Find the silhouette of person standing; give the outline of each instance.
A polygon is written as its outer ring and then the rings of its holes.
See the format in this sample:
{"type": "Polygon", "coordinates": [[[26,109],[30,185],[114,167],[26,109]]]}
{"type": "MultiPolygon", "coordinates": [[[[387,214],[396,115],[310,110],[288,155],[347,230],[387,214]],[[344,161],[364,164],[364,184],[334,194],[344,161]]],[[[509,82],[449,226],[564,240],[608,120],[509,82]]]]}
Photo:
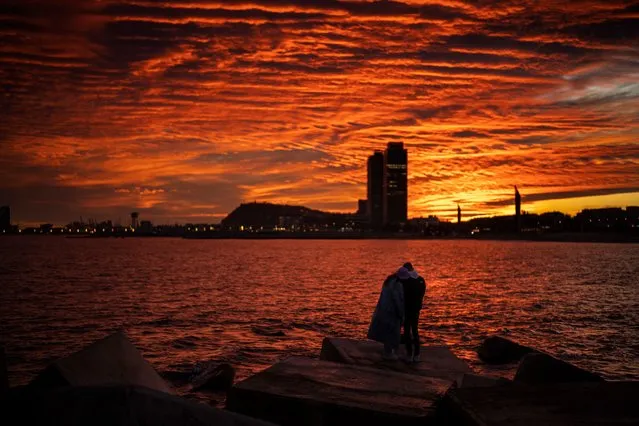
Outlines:
{"type": "Polygon", "coordinates": [[[408,272],[409,277],[406,279],[399,279],[403,286],[405,307],[404,311],[405,315],[404,320],[404,335],[407,361],[412,362],[420,362],[420,341],[418,328],[420,312],[421,311],[426,289],[425,280],[414,270],[413,266],[410,262],[406,262],[403,266],[408,272]]]}

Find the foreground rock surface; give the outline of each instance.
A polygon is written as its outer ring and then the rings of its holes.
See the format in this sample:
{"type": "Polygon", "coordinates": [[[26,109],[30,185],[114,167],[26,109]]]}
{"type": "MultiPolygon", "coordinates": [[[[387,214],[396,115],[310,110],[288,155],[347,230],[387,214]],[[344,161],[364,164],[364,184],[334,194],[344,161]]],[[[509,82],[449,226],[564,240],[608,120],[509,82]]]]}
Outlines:
{"type": "Polygon", "coordinates": [[[480,359],[484,362],[490,364],[504,364],[517,362],[522,359],[526,354],[538,352],[536,350],[522,345],[500,336],[490,336],[483,341],[477,352],[480,359]]]}
{"type": "Polygon", "coordinates": [[[596,374],[576,366],[543,353],[532,353],[525,356],[522,360],[514,377],[514,381],[531,384],[572,382],[598,382],[603,381],[602,377],[596,374]]]}
{"type": "Polygon", "coordinates": [[[237,384],[229,392],[227,399],[227,409],[283,425],[328,425],[332,426],[361,424],[369,426],[380,425],[427,425],[434,420],[436,404],[451,385],[452,381],[386,371],[377,369],[304,358],[289,358],[250,378],[237,384]]]}
{"type": "Polygon", "coordinates": [[[31,382],[30,386],[43,389],[67,386],[93,386],[114,384],[143,386],[163,392],[173,393],[171,388],[145,359],[124,333],[118,332],[98,341],[79,351],[67,357],[57,360],[43,371],[31,382]]]}
{"type": "Polygon", "coordinates": [[[0,397],[4,396],[8,392],[9,388],[8,372],[7,368],[5,352],[4,347],[0,344],[0,397]]]}
{"type": "Polygon", "coordinates": [[[229,426],[268,426],[268,423],[208,406],[144,387],[124,386],[106,386],[102,387],[68,387],[51,390],[28,390],[11,394],[0,405],[3,418],[2,425],[53,424],[71,426],[89,425],[148,426],[202,426],[206,425],[229,426]]]}
{"type": "Polygon", "coordinates": [[[446,379],[453,381],[463,374],[472,372],[471,368],[462,360],[455,356],[447,346],[421,346],[420,362],[411,364],[399,361],[386,361],[382,359],[382,344],[367,340],[365,341],[341,338],[324,338],[319,359],[340,363],[361,366],[372,367],[409,374],[446,379]]]}
{"type": "Polygon", "coordinates": [[[591,383],[565,383],[549,385],[526,385],[520,384],[483,388],[454,389],[448,392],[442,403],[440,414],[446,417],[447,424],[453,424],[463,426],[524,426],[543,425],[548,426],[581,425],[639,425],[639,405],[636,400],[639,393],[639,382],[609,382],[591,383]]]}
{"type": "Polygon", "coordinates": [[[471,374],[464,374],[457,378],[456,383],[456,388],[468,388],[489,387],[503,385],[511,383],[510,380],[502,378],[486,376],[471,374]]]}

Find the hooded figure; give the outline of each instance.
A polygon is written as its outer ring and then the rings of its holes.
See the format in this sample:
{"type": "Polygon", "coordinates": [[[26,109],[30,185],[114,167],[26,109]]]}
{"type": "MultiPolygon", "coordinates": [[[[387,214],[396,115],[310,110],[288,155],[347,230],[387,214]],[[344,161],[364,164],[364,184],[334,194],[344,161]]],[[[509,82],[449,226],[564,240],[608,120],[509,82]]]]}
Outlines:
{"type": "Polygon", "coordinates": [[[384,281],[379,299],[371,321],[368,333],[368,339],[377,341],[384,344],[384,357],[388,359],[397,359],[396,352],[400,344],[401,336],[401,326],[403,322],[405,305],[404,298],[403,286],[400,280],[404,280],[409,278],[409,274],[407,269],[402,267],[396,273],[391,275],[384,281]]]}

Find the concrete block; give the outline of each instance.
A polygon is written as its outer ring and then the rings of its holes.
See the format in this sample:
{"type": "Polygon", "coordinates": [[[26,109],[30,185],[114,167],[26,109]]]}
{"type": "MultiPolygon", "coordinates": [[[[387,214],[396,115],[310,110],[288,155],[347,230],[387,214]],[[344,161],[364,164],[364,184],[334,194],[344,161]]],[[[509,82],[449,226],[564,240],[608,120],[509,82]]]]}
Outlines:
{"type": "Polygon", "coordinates": [[[82,426],[86,425],[153,426],[275,426],[266,422],[211,407],[207,405],[144,387],[132,386],[100,386],[96,387],[67,387],[55,389],[32,389],[13,393],[8,399],[0,403],[0,409],[3,415],[2,424],[7,426],[39,424],[44,425],[82,426]]]}
{"type": "Polygon", "coordinates": [[[556,358],[544,353],[532,353],[525,356],[522,360],[514,377],[514,381],[531,384],[544,383],[578,382],[583,381],[603,381],[602,377],[596,374],[556,358]]]}
{"type": "Polygon", "coordinates": [[[113,384],[142,386],[168,393],[173,393],[171,387],[165,382],[131,342],[124,333],[118,332],[98,341],[79,351],[67,357],[57,360],[43,371],[29,384],[33,387],[46,388],[53,388],[70,385],[75,386],[92,386],[113,384]]]}
{"type": "Polygon", "coordinates": [[[510,383],[510,381],[506,379],[497,377],[493,377],[471,374],[462,374],[456,381],[456,388],[466,388],[489,387],[501,385],[510,383]]]}
{"type": "Polygon", "coordinates": [[[536,350],[522,345],[506,338],[499,336],[490,336],[483,341],[477,352],[480,359],[487,364],[505,364],[517,362],[530,353],[537,352],[536,350]]]}
{"type": "Polygon", "coordinates": [[[283,425],[350,426],[362,424],[367,426],[384,425],[429,425],[434,421],[436,404],[451,385],[451,381],[370,368],[311,359],[294,357],[281,362],[235,385],[230,391],[227,398],[227,409],[283,425]]]}
{"type": "Polygon", "coordinates": [[[466,362],[455,356],[447,346],[421,346],[420,363],[407,363],[400,361],[387,361],[382,359],[383,347],[380,343],[368,340],[359,340],[340,338],[324,338],[319,359],[323,360],[361,366],[372,367],[408,374],[447,379],[453,381],[463,374],[473,373],[471,369],[466,362]]]}
{"type": "Polygon", "coordinates": [[[614,425],[639,425],[639,406],[637,398],[639,394],[639,382],[585,382],[535,385],[514,384],[494,387],[453,389],[447,393],[440,406],[439,414],[443,424],[452,424],[462,426],[517,426],[614,425]]]}

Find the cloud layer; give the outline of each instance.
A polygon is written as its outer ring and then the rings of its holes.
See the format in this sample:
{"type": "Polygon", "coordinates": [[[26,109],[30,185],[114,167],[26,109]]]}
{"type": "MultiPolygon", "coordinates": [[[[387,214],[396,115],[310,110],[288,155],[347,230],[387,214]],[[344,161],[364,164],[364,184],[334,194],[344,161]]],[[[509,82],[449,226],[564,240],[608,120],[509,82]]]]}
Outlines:
{"type": "Polygon", "coordinates": [[[639,5],[626,1],[520,1],[419,1],[185,0],[179,1],[115,0],[10,0],[0,5],[0,79],[2,86],[0,125],[0,203],[10,203],[18,220],[64,222],[81,216],[99,219],[125,217],[133,208],[157,222],[217,221],[242,201],[278,201],[337,211],[354,211],[357,198],[365,198],[366,155],[390,141],[403,141],[409,149],[410,215],[454,216],[459,202],[468,215],[503,214],[517,184],[530,210],[552,207],[552,200],[624,193],[627,204],[639,204],[639,5]]]}

